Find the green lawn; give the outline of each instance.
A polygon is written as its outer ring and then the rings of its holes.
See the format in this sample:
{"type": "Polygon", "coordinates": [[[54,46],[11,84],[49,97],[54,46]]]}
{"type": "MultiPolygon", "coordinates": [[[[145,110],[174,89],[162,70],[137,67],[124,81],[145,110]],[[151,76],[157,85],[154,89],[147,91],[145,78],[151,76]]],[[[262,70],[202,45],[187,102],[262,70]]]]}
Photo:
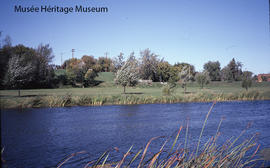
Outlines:
{"type": "Polygon", "coordinates": [[[94,79],[105,82],[109,82],[110,83],[114,81],[114,77],[115,77],[113,72],[102,72],[97,75],[99,76],[94,79]]]}
{"type": "MultiPolygon", "coordinates": [[[[83,88],[69,88],[47,89],[33,89],[21,90],[21,97],[28,96],[43,96],[64,95],[69,93],[75,96],[89,95],[94,96],[100,95],[104,96],[109,95],[118,95],[123,92],[123,88],[120,86],[95,86],[97,87],[83,88]]],[[[202,89],[195,83],[191,83],[187,85],[187,94],[204,93],[222,94],[220,93],[228,94],[233,94],[243,92],[246,90],[242,88],[240,82],[228,83],[216,82],[208,85],[202,89]]],[[[162,96],[162,85],[156,84],[156,86],[150,86],[142,87],[144,86],[131,87],[127,87],[126,92],[130,94],[138,94],[152,96],[162,96]]],[[[264,82],[266,83],[253,83],[253,86],[248,90],[253,91],[258,91],[266,96],[270,99],[270,83],[264,82]]],[[[15,97],[19,94],[17,90],[1,90],[0,95],[2,99],[5,98],[15,97]]],[[[179,84],[172,95],[184,95],[183,90],[179,84]]]]}
{"type": "MultiPolygon", "coordinates": [[[[113,105],[115,100],[120,104],[126,104],[125,99],[131,99],[138,104],[141,102],[144,103],[172,102],[199,101],[211,101],[215,100],[220,101],[225,100],[247,100],[266,99],[270,99],[270,82],[254,83],[247,93],[241,86],[241,82],[235,82],[231,83],[225,82],[213,82],[201,89],[197,83],[189,83],[187,86],[187,93],[183,94],[183,89],[179,83],[171,96],[164,96],[162,93],[162,85],[159,83],[155,83],[151,86],[145,85],[139,85],[135,87],[129,87],[126,89],[127,95],[122,94],[123,88],[114,84],[113,79],[114,77],[112,72],[106,72],[101,74],[95,79],[103,82],[100,85],[88,88],[69,88],[47,89],[37,89],[21,90],[21,97],[18,97],[18,90],[0,90],[1,107],[4,108],[18,107],[19,105],[27,102],[36,101],[46,102],[48,98],[53,99],[50,97],[64,97],[68,95],[72,97],[75,97],[77,102],[82,102],[81,97],[87,97],[93,101],[93,99],[98,99],[103,104],[107,102],[113,105]]],[[[82,101],[88,105],[87,101],[82,101]]],[[[79,104],[85,105],[82,103],[74,103],[79,104]]],[[[47,106],[46,104],[42,106],[47,106]]]]}

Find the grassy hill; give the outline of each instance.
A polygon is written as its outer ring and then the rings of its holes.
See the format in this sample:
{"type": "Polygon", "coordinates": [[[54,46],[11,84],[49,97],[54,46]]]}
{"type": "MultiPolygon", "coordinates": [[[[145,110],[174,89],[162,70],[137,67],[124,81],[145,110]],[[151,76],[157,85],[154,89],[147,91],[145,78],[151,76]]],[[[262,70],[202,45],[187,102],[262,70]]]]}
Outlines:
{"type": "Polygon", "coordinates": [[[113,72],[101,72],[97,75],[99,76],[94,79],[101,82],[102,83],[98,86],[110,86],[114,85],[114,80],[115,76],[113,72]]]}

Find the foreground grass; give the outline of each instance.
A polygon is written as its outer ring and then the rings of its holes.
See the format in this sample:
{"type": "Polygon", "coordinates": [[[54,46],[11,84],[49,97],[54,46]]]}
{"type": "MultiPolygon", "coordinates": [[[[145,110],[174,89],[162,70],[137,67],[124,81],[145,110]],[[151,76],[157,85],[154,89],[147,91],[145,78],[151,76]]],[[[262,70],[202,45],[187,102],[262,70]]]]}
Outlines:
{"type": "Polygon", "coordinates": [[[178,85],[171,96],[166,96],[162,94],[162,85],[158,83],[154,83],[152,86],[142,85],[132,88],[127,88],[127,94],[122,94],[122,87],[114,85],[113,81],[109,80],[97,87],[87,88],[72,88],[50,89],[44,89],[22,90],[21,93],[21,97],[17,97],[18,94],[17,90],[0,90],[1,108],[19,108],[42,107],[52,107],[75,106],[107,105],[116,104],[138,104],[161,103],[193,102],[225,101],[238,100],[266,100],[270,99],[270,82],[260,83],[254,83],[252,88],[247,91],[241,87],[241,83],[239,82],[230,83],[214,82],[202,89],[195,83],[188,84],[187,93],[183,93],[183,89],[178,85]]]}
{"type": "MultiPolygon", "coordinates": [[[[220,135],[219,129],[223,120],[221,119],[216,132],[204,145],[200,145],[205,126],[209,116],[215,104],[215,101],[207,114],[201,130],[197,145],[189,147],[188,136],[189,132],[188,131],[189,126],[188,121],[185,127],[181,126],[176,134],[174,139],[163,137],[155,137],[150,140],[145,147],[137,151],[132,150],[133,146],[125,153],[123,155],[122,159],[117,160],[111,160],[109,157],[115,148],[110,149],[106,151],[98,158],[90,161],[85,164],[84,168],[117,168],[124,167],[128,168],[130,167],[145,168],[143,167],[152,168],[168,168],[172,167],[177,168],[224,168],[235,167],[239,168],[246,167],[263,167],[267,162],[267,158],[260,157],[257,153],[259,152],[260,145],[255,142],[256,134],[247,139],[240,142],[241,136],[247,132],[244,129],[238,137],[229,139],[223,145],[219,145],[217,141],[220,135]],[[165,143],[161,144],[160,149],[153,153],[148,151],[150,145],[154,141],[161,138],[165,138],[165,143]],[[181,135],[186,137],[185,138],[184,142],[178,142],[181,135]]],[[[68,156],[56,166],[59,168],[66,164],[71,159],[76,156],[88,152],[84,151],[79,151],[81,152],[74,153],[68,156]]],[[[116,149],[117,153],[118,149],[116,149]]]]}

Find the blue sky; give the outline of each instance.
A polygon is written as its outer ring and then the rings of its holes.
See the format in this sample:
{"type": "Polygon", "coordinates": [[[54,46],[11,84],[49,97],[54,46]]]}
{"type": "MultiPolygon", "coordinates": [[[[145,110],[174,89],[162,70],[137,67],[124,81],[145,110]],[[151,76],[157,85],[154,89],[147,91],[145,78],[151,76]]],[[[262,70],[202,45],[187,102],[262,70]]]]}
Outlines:
{"type": "Polygon", "coordinates": [[[196,70],[201,71],[205,62],[210,61],[220,61],[222,68],[233,58],[243,63],[243,70],[250,70],[256,74],[261,73],[270,73],[270,46],[269,23],[269,7],[268,0],[165,0],[49,0],[1,0],[0,5],[0,21],[1,19],[0,31],[3,31],[3,35],[9,35],[12,39],[12,45],[21,44],[32,47],[37,47],[40,43],[49,44],[53,49],[55,57],[54,64],[61,64],[61,53],[63,53],[63,60],[70,58],[72,48],[76,49],[75,56],[79,58],[85,54],[97,57],[104,56],[105,51],[109,53],[108,57],[113,57],[122,52],[127,57],[133,50],[138,57],[141,50],[148,48],[152,51],[172,64],[179,62],[187,62],[195,65],[196,70]],[[109,13],[73,13],[69,14],[55,13],[14,13],[14,5],[31,6],[49,5],[54,6],[74,7],[76,5],[92,6],[96,7],[103,6],[108,7],[109,13]]]}

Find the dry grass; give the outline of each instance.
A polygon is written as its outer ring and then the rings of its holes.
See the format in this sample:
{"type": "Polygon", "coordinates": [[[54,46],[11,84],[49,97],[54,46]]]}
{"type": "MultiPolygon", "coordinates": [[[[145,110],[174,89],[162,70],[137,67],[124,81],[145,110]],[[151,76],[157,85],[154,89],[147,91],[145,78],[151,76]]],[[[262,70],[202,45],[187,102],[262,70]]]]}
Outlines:
{"type": "Polygon", "coordinates": [[[33,97],[20,97],[4,99],[1,99],[0,105],[2,109],[15,108],[25,108],[48,107],[55,107],[78,106],[89,106],[112,105],[125,105],[142,104],[165,103],[193,102],[200,102],[223,101],[246,100],[268,100],[258,91],[243,91],[243,92],[232,94],[222,94],[224,93],[216,94],[207,92],[182,95],[178,95],[156,96],[136,94],[129,94],[107,95],[99,95],[95,96],[89,95],[73,95],[68,92],[64,95],[37,96],[33,97]]]}
{"type": "Polygon", "coordinates": [[[161,91],[163,87],[160,83],[155,83],[151,86],[143,86],[139,85],[133,88],[128,88],[126,95],[122,94],[122,87],[109,85],[90,88],[76,88],[54,89],[45,89],[23,90],[21,92],[22,97],[17,97],[17,90],[0,90],[0,104],[1,108],[17,108],[40,107],[52,107],[75,106],[107,105],[116,104],[138,104],[161,103],[193,102],[227,101],[240,100],[270,100],[270,82],[260,83],[254,83],[252,88],[247,91],[240,86],[242,85],[238,82],[230,83],[214,82],[202,89],[195,83],[189,83],[187,87],[187,92],[185,95],[182,87],[178,85],[171,93],[161,91]]]}

